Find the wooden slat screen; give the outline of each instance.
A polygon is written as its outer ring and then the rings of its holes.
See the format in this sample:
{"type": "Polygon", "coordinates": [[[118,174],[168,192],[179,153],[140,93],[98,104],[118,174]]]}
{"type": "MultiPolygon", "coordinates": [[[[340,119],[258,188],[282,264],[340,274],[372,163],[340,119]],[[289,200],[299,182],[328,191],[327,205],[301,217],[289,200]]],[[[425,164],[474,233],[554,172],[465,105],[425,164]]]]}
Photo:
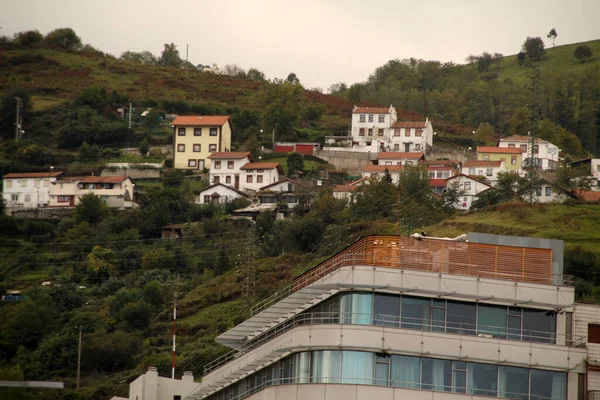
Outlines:
{"type": "Polygon", "coordinates": [[[388,236],[370,236],[361,239],[327,260],[298,277],[294,280],[293,289],[296,291],[314,282],[340,267],[358,265],[436,272],[533,283],[553,284],[552,265],[552,249],[543,249],[519,247],[429,239],[420,240],[408,237],[388,236]]]}

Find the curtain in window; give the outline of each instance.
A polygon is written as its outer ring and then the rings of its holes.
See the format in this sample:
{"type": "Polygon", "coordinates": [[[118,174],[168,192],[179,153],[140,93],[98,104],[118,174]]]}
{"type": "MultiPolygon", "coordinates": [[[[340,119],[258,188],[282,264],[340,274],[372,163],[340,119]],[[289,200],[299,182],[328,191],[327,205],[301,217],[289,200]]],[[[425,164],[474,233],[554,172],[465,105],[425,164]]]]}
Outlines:
{"type": "Polygon", "coordinates": [[[477,333],[482,334],[492,335],[495,337],[506,337],[507,323],[507,308],[499,306],[485,305],[480,304],[478,310],[477,333]]]}
{"type": "Polygon", "coordinates": [[[405,296],[403,295],[401,303],[401,320],[403,328],[429,330],[431,317],[431,299],[405,296]]]}
{"type": "Polygon", "coordinates": [[[498,383],[498,397],[510,398],[513,399],[526,400],[528,399],[529,385],[529,370],[526,368],[499,366],[498,383]]]}
{"type": "Polygon", "coordinates": [[[344,351],[342,357],[342,378],[341,383],[356,384],[373,384],[374,376],[374,354],[372,353],[353,351],[344,351]]]}
{"type": "Polygon", "coordinates": [[[422,383],[421,388],[425,390],[446,391],[451,391],[452,362],[450,360],[446,360],[423,358],[422,361],[422,374],[421,381],[422,383]]]}
{"type": "Polygon", "coordinates": [[[492,396],[496,396],[497,394],[498,367],[494,365],[475,363],[468,363],[467,368],[467,393],[470,394],[492,396]]]}
{"type": "Polygon", "coordinates": [[[557,372],[531,369],[531,394],[530,399],[535,400],[543,399],[544,400],[566,400],[566,374],[562,372],[557,372]]]}
{"type": "Polygon", "coordinates": [[[310,352],[302,352],[295,355],[296,358],[295,363],[296,366],[295,371],[295,383],[309,383],[310,373],[309,371],[310,367],[310,352]]]}
{"type": "Polygon", "coordinates": [[[312,354],[312,365],[311,374],[313,383],[339,383],[341,375],[341,351],[314,351],[312,354]]]}
{"type": "Polygon", "coordinates": [[[372,322],[372,294],[354,293],[343,295],[343,310],[344,316],[343,320],[345,324],[355,324],[370,325],[372,322]]]}
{"type": "Polygon", "coordinates": [[[552,391],[551,400],[562,400],[566,399],[566,374],[561,372],[552,372],[552,391]]]}
{"type": "Polygon", "coordinates": [[[416,357],[393,355],[392,358],[392,367],[391,374],[392,386],[418,389],[420,386],[420,358],[416,357]]]}

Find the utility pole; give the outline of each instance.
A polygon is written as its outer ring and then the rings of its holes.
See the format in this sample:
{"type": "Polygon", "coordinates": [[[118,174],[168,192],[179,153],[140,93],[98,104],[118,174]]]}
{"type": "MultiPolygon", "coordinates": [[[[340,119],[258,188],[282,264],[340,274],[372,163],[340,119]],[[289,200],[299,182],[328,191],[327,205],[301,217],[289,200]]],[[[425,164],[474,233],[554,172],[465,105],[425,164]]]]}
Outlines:
{"type": "Polygon", "coordinates": [[[172,359],[172,379],[175,379],[175,372],[176,352],[176,314],[177,306],[176,308],[177,292],[175,288],[174,292],[173,305],[173,338],[172,359]]]}
{"type": "Polygon", "coordinates": [[[255,251],[255,247],[257,242],[255,233],[253,229],[252,232],[249,236],[248,240],[249,242],[244,251],[242,264],[243,266],[242,272],[245,276],[243,278],[243,288],[242,295],[248,307],[250,307],[254,301],[256,280],[255,251]]]}
{"type": "Polygon", "coordinates": [[[79,331],[78,352],[77,371],[76,390],[78,391],[80,387],[80,374],[81,360],[82,340],[82,332],[83,328],[84,327],[80,326],[78,327],[79,331]]]}
{"type": "Polygon", "coordinates": [[[128,126],[129,130],[131,130],[132,124],[132,104],[130,101],[129,105],[128,122],[128,126]]]}
{"type": "Polygon", "coordinates": [[[188,75],[188,56],[189,44],[186,44],[186,58],[185,69],[186,79],[188,75]]]}
{"type": "Polygon", "coordinates": [[[527,176],[529,187],[529,203],[533,203],[535,201],[535,197],[537,181],[537,169],[536,156],[538,152],[536,144],[538,125],[538,113],[540,105],[538,101],[539,70],[537,66],[529,63],[529,67],[533,69],[533,74],[528,76],[532,82],[531,86],[532,94],[531,110],[532,110],[532,126],[530,134],[529,133],[528,154],[527,176]]]}
{"type": "Polygon", "coordinates": [[[21,107],[22,109],[22,99],[19,97],[15,97],[16,103],[16,112],[15,133],[15,140],[17,141],[19,140],[21,136],[22,120],[21,107]]]}

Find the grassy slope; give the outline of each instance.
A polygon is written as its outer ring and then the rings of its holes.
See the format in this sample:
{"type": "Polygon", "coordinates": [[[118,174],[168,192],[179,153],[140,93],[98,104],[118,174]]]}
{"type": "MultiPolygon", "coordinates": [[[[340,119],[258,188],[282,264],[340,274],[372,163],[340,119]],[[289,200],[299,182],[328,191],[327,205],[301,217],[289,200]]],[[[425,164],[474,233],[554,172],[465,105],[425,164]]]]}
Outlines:
{"type": "MultiPolygon", "coordinates": [[[[541,75],[567,71],[575,73],[581,72],[585,70],[600,66],[600,39],[586,42],[570,44],[547,48],[545,54],[540,61],[533,63],[539,67],[541,75]],[[587,45],[593,50],[593,55],[587,62],[582,63],[573,56],[574,49],[583,44],[587,45]]],[[[525,84],[527,80],[527,75],[525,72],[525,67],[519,66],[516,54],[504,57],[499,70],[495,65],[490,66],[490,72],[499,74],[499,79],[509,78],[515,83],[525,84]]]]}

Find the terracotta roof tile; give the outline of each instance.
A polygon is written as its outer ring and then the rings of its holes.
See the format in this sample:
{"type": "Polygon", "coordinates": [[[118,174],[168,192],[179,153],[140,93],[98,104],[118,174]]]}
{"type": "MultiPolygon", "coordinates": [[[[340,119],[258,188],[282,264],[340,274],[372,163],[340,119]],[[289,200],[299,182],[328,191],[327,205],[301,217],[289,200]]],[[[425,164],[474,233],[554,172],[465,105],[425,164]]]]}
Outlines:
{"type": "Polygon", "coordinates": [[[4,179],[25,178],[44,178],[57,177],[63,173],[61,172],[32,172],[30,173],[10,173],[3,176],[4,179]]]}
{"type": "Polygon", "coordinates": [[[446,187],[446,185],[447,183],[445,179],[430,179],[429,181],[429,185],[432,187],[446,187]]]}
{"type": "Polygon", "coordinates": [[[357,185],[348,184],[344,185],[335,185],[333,188],[333,192],[353,192],[359,187],[361,187],[357,185]]]}
{"type": "Polygon", "coordinates": [[[98,176],[87,176],[83,178],[82,178],[80,182],[85,183],[121,183],[130,178],[123,176],[104,176],[106,177],[98,176]]]}
{"type": "Polygon", "coordinates": [[[392,128],[425,128],[426,126],[426,122],[424,121],[396,121],[392,126],[392,128]]]}
{"type": "Polygon", "coordinates": [[[478,147],[477,148],[477,152],[480,153],[493,153],[514,154],[522,154],[521,149],[517,148],[500,147],[484,146],[480,146],[478,147]]]}
{"type": "Polygon", "coordinates": [[[383,153],[378,153],[377,158],[378,160],[385,159],[392,159],[396,160],[401,159],[408,159],[412,160],[419,159],[423,157],[423,153],[417,152],[381,152],[383,153]]]}
{"type": "Polygon", "coordinates": [[[251,161],[253,160],[252,156],[250,152],[215,152],[217,153],[213,153],[206,158],[211,159],[241,159],[245,157],[248,157],[251,161]]]}
{"type": "Polygon", "coordinates": [[[475,160],[468,160],[462,165],[465,167],[500,167],[502,163],[502,160],[493,161],[475,160]]]}
{"type": "Polygon", "coordinates": [[[221,126],[225,124],[229,120],[230,116],[178,116],[171,124],[178,126],[221,126]]]}
{"type": "Polygon", "coordinates": [[[353,111],[354,114],[388,114],[390,113],[390,109],[386,107],[356,107],[353,111]]]}
{"type": "Polygon", "coordinates": [[[574,194],[580,199],[586,201],[600,201],[600,192],[590,191],[581,190],[579,191],[574,191],[573,194],[574,194]]]}
{"type": "Polygon", "coordinates": [[[242,170],[257,169],[272,169],[277,168],[280,172],[284,173],[280,163],[278,162],[251,162],[253,163],[248,163],[241,167],[242,170]]]}

